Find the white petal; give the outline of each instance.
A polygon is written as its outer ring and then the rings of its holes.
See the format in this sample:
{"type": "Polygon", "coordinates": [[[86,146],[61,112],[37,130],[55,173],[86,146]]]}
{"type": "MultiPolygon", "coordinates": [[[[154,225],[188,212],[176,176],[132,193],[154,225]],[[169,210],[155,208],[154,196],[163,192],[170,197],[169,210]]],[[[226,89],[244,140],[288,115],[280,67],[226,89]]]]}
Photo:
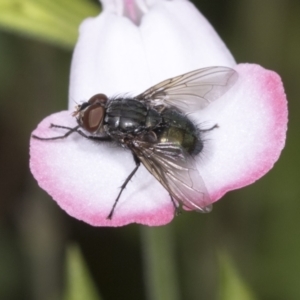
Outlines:
{"type": "Polygon", "coordinates": [[[113,13],[105,11],[98,17],[86,20],[80,27],[80,37],[75,49],[72,64],[70,86],[69,108],[73,109],[77,102],[83,101],[100,92],[112,96],[118,94],[129,93],[133,95],[141,92],[159,81],[202,67],[221,65],[234,67],[235,61],[217,34],[208,22],[195,8],[189,1],[174,0],[176,1],[160,1],[150,9],[148,13],[143,17],[141,25],[137,26],[127,18],[118,16],[113,13]]]}

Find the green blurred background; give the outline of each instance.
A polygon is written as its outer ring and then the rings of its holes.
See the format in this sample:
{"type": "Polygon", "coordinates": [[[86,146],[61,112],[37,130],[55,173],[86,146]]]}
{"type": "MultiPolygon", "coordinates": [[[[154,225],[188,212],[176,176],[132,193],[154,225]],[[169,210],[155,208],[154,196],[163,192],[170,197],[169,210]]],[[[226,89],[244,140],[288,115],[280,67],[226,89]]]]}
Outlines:
{"type": "MultiPolygon", "coordinates": [[[[230,258],[239,276],[252,292],[255,299],[272,300],[300,300],[300,176],[299,172],[300,142],[299,137],[300,117],[300,75],[300,1],[288,0],[247,0],[241,1],[203,0],[194,2],[216,29],[238,62],[253,62],[276,71],[282,76],[289,102],[289,128],[286,147],[273,170],[256,183],[243,189],[231,192],[215,205],[212,213],[205,215],[194,213],[185,213],[166,226],[173,234],[172,252],[176,259],[176,269],[178,273],[179,299],[225,299],[224,294],[220,295],[223,268],[220,264],[220,254],[230,258]]],[[[69,72],[72,50],[71,43],[62,46],[22,35],[1,27],[0,32],[0,241],[0,299],[10,300],[21,299],[45,300],[60,299],[64,285],[64,266],[66,245],[71,241],[78,243],[92,275],[94,283],[104,299],[146,299],[143,260],[143,249],[141,245],[141,225],[131,225],[121,228],[94,228],[69,217],[40,189],[30,173],[28,166],[28,146],[30,133],[43,118],[51,113],[65,109],[67,104],[69,72]]],[[[95,1],[87,1],[95,12],[100,9],[95,1]]],[[[162,228],[150,228],[152,232],[159,232],[162,228]]]]}

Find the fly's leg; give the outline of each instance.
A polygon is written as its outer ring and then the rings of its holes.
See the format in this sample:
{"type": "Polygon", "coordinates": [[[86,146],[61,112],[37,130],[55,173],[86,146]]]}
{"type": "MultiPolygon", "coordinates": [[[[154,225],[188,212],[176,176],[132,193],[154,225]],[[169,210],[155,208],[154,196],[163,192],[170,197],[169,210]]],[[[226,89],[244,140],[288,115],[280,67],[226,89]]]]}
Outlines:
{"type": "MultiPolygon", "coordinates": [[[[169,193],[169,195],[171,199],[171,201],[174,207],[174,216],[177,216],[181,214],[182,213],[180,205],[177,204],[170,192],[169,193]]],[[[164,180],[164,182],[167,182],[166,178],[163,172],[161,175],[164,180]]],[[[171,190],[168,185],[168,184],[165,187],[169,192],[171,190]]]]}
{"type": "Polygon", "coordinates": [[[100,141],[110,141],[112,140],[111,137],[107,136],[99,137],[86,135],[83,131],[79,130],[80,126],[79,125],[73,128],[59,125],[52,124],[51,123],[50,128],[56,128],[67,129],[68,131],[63,135],[55,137],[47,138],[40,137],[35,135],[32,135],[33,138],[40,140],[54,140],[63,139],[75,132],[88,139],[100,141]]]}
{"type": "Polygon", "coordinates": [[[124,182],[121,187],[121,189],[117,197],[109,214],[107,217],[107,219],[112,219],[115,208],[117,204],[122,193],[126,187],[128,183],[134,175],[140,166],[140,161],[137,156],[133,154],[133,157],[136,164],[136,166],[132,172],[129,175],[124,182]]]}
{"type": "MultiPolygon", "coordinates": [[[[108,136],[101,136],[103,137],[95,136],[91,136],[87,135],[82,131],[78,129],[81,126],[76,126],[77,128],[76,132],[82,136],[88,139],[102,141],[112,141],[112,138],[108,136]]],[[[60,128],[65,129],[72,130],[74,129],[69,127],[58,125],[52,124],[51,123],[50,128],[60,128]]]]}
{"type": "MultiPolygon", "coordinates": [[[[73,128],[67,126],[59,125],[58,125],[51,123],[50,126],[50,128],[57,128],[68,129],[70,129],[68,130],[73,129],[73,128]]],[[[80,125],[76,126],[78,128],[81,126],[78,126],[80,125]]]]}
{"type": "Polygon", "coordinates": [[[174,214],[175,216],[179,216],[182,212],[180,206],[176,204],[175,200],[174,199],[171,194],[169,194],[171,199],[171,201],[174,207],[174,214]]]}
{"type": "Polygon", "coordinates": [[[200,129],[201,132],[206,132],[211,131],[217,128],[219,128],[219,126],[220,125],[216,124],[210,128],[206,129],[200,129]]]}
{"type": "Polygon", "coordinates": [[[55,137],[47,138],[40,137],[35,135],[32,135],[33,138],[40,140],[53,140],[62,139],[67,137],[74,132],[77,132],[80,126],[79,125],[73,128],[72,128],[61,126],[51,124],[50,128],[55,127],[67,129],[70,131],[67,131],[64,135],[55,137]]]}

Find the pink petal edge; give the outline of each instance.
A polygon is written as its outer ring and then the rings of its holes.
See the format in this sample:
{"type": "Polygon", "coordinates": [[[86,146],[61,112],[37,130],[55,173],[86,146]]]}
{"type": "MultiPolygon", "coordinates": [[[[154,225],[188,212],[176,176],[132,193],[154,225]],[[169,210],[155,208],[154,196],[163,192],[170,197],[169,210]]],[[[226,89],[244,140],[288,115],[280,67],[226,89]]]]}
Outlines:
{"type": "Polygon", "coordinates": [[[285,144],[288,119],[288,113],[287,100],[282,81],[280,76],[276,72],[264,69],[260,65],[244,63],[236,66],[237,72],[242,73],[249,77],[249,81],[255,86],[264,97],[264,102],[269,106],[270,110],[269,112],[273,117],[268,127],[269,141],[264,141],[265,145],[265,149],[257,157],[257,163],[254,168],[250,168],[244,171],[242,175],[236,181],[215,190],[211,193],[211,197],[214,203],[222,197],[229,191],[241,188],[255,182],[271,170],[278,159],[285,144]]]}

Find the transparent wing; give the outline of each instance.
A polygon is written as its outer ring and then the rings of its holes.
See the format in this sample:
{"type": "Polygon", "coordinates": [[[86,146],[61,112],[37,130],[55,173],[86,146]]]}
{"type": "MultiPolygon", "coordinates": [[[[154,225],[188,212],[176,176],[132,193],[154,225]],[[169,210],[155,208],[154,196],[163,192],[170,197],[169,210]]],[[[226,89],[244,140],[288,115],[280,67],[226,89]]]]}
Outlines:
{"type": "Polygon", "coordinates": [[[162,184],[169,193],[177,202],[182,204],[186,208],[202,212],[210,212],[212,208],[210,198],[204,183],[197,169],[193,165],[193,160],[181,147],[172,143],[150,143],[135,139],[132,146],[130,147],[150,173],[162,184]]]}
{"type": "Polygon", "coordinates": [[[236,71],[227,67],[209,67],[207,68],[199,69],[161,82],[154,86],[148,89],[143,93],[135,97],[137,100],[148,102],[151,107],[162,105],[165,106],[174,106],[186,113],[193,112],[203,108],[213,101],[220,97],[233,86],[239,76],[236,71]]]}

